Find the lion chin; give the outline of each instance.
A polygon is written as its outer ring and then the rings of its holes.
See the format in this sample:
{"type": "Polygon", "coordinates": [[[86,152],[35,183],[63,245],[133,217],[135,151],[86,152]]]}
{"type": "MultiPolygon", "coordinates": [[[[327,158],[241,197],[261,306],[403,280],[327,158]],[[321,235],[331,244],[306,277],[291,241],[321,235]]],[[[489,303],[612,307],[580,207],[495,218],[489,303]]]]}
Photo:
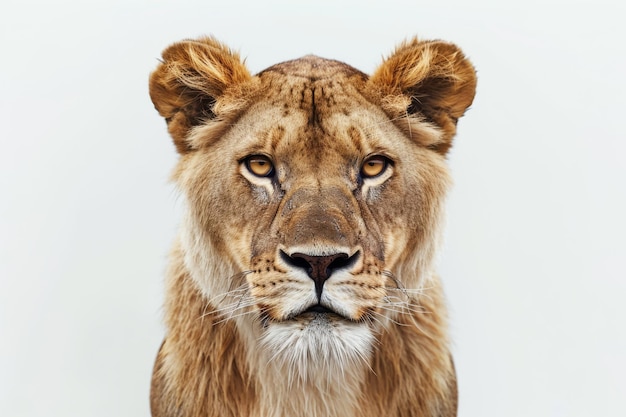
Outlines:
{"type": "Polygon", "coordinates": [[[476,83],[475,69],[455,44],[413,39],[399,45],[371,76],[343,63],[310,55],[278,64],[252,76],[237,54],[211,37],[175,43],[163,52],[163,59],[150,78],[150,97],[166,124],[180,157],[172,176],[185,201],[184,219],[171,255],[166,281],[165,318],[166,334],[155,363],[150,397],[152,417],[372,417],[387,416],[454,417],[457,409],[456,376],[447,338],[445,302],[435,267],[447,189],[451,183],[446,160],[460,118],[473,100],[476,83]]]}
{"type": "Polygon", "coordinates": [[[274,362],[282,368],[291,385],[296,381],[306,382],[319,377],[321,372],[329,378],[336,378],[342,371],[351,367],[365,365],[369,363],[374,337],[371,330],[363,323],[349,321],[332,313],[306,313],[292,320],[268,324],[263,333],[261,344],[268,351],[270,362],[274,362]]]}

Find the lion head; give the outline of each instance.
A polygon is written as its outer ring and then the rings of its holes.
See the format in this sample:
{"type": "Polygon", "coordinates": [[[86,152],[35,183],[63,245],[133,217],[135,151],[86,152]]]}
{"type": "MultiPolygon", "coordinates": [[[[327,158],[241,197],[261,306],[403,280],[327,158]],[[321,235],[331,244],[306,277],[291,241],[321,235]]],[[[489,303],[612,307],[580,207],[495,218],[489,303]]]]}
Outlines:
{"type": "Polygon", "coordinates": [[[180,156],[174,177],[186,200],[186,214],[181,230],[179,248],[183,265],[209,313],[219,317],[215,323],[233,322],[241,338],[257,355],[262,349],[269,361],[288,368],[290,378],[310,379],[322,368],[332,372],[358,362],[369,362],[382,330],[397,324],[398,316],[407,313],[424,284],[435,279],[433,264],[440,238],[444,198],[450,182],[445,159],[456,131],[456,123],[473,100],[476,81],[473,67],[456,46],[445,42],[412,40],[401,44],[371,77],[341,62],[310,56],[272,66],[253,77],[237,55],[211,37],[175,43],[163,52],[163,60],[150,79],[150,97],[165,120],[180,156]]]}

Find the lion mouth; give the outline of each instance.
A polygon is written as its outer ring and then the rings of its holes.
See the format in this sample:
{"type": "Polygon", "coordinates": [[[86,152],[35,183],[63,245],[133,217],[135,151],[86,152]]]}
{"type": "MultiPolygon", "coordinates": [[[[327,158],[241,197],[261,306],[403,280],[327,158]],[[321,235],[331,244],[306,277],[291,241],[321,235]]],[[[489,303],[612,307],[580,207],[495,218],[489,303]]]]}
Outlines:
{"type": "Polygon", "coordinates": [[[309,313],[315,313],[326,314],[333,313],[337,314],[336,312],[320,304],[317,304],[312,306],[307,309],[302,313],[300,314],[309,313]]]}
{"type": "Polygon", "coordinates": [[[292,317],[293,320],[297,320],[301,318],[309,318],[339,319],[345,321],[353,321],[347,317],[340,313],[332,309],[322,305],[318,303],[309,307],[305,310],[297,314],[292,317]]]}

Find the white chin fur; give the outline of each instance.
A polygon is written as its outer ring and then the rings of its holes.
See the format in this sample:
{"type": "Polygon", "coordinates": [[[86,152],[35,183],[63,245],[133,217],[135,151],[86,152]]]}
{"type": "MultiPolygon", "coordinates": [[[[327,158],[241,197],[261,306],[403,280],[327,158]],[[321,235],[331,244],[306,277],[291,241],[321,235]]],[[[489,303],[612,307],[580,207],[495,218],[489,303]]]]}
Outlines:
{"type": "Polygon", "coordinates": [[[289,385],[295,382],[310,382],[328,378],[336,380],[338,376],[343,375],[347,370],[369,365],[374,336],[368,326],[362,323],[354,323],[346,321],[334,320],[323,314],[316,314],[309,318],[303,318],[299,320],[277,323],[270,323],[265,330],[261,340],[262,344],[268,351],[270,362],[284,369],[289,379],[289,385]]]}

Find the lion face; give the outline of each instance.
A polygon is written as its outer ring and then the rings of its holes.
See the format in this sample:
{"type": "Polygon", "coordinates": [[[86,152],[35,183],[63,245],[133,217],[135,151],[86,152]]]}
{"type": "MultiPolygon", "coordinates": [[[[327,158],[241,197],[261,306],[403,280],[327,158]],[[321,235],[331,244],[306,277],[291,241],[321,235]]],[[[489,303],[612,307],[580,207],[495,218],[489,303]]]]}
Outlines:
{"type": "Polygon", "coordinates": [[[449,182],[444,159],[454,133],[456,121],[472,101],[475,81],[473,69],[456,48],[444,43],[415,42],[401,46],[371,78],[344,64],[311,56],[273,66],[252,78],[236,56],[212,39],[177,43],[164,53],[165,61],[151,77],[151,94],[156,106],[165,118],[181,156],[174,176],[187,200],[187,215],[181,237],[187,267],[211,309],[255,334],[272,357],[305,370],[307,360],[339,364],[369,357],[377,332],[401,312],[407,288],[417,289],[429,278],[438,241],[443,199],[449,182]]]}

